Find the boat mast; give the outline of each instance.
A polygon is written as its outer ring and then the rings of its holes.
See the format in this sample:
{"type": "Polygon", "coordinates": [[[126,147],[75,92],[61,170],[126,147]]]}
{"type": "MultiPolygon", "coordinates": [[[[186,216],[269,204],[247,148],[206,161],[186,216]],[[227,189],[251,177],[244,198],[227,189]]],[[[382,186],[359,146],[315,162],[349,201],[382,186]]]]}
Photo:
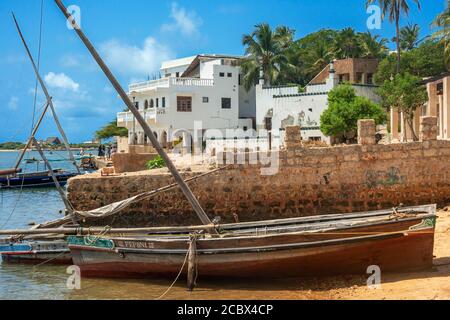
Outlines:
{"type": "Polygon", "coordinates": [[[69,158],[77,170],[78,174],[82,174],[77,164],[73,154],[70,148],[67,137],[61,125],[56,113],[51,96],[50,96],[45,84],[40,75],[36,65],[26,42],[20,28],[15,16],[13,12],[12,14],[13,18],[18,32],[26,51],[32,65],[37,78],[44,93],[47,101],[50,107],[56,124],[59,131],[61,135],[65,146],[69,154],[69,158]]]}
{"type": "MultiPolygon", "coordinates": [[[[66,208],[68,215],[72,215],[74,210],[72,206],[66,196],[63,189],[60,184],[51,166],[51,165],[45,156],[45,155],[41,147],[34,137],[32,137],[31,141],[33,142],[32,143],[36,148],[46,165],[48,169],[54,183],[59,193],[66,208]]],[[[73,222],[75,222],[75,219],[72,219],[73,222]]]]}
{"type": "MultiPolygon", "coordinates": [[[[126,93],[103,60],[102,59],[92,44],[82,31],[76,20],[63,4],[61,0],[54,0],[66,18],[72,23],[73,28],[87,48],[115,89],[125,104],[133,114],[145,133],[149,138],[157,152],[164,160],[173,177],[188,200],[199,218],[204,225],[212,225],[211,221],[204,211],[197,199],[183,179],[171,160],[164,150],[151,129],[136,107],[131,101],[126,93]]],[[[209,231],[214,234],[219,234],[215,228],[209,228],[209,231]]]]}
{"type": "Polygon", "coordinates": [[[15,166],[16,171],[19,167],[27,150],[31,147],[35,138],[35,136],[39,127],[42,122],[45,115],[48,109],[49,105],[49,103],[47,102],[41,115],[35,127],[34,127],[30,137],[21,153],[20,154],[15,166]]]}

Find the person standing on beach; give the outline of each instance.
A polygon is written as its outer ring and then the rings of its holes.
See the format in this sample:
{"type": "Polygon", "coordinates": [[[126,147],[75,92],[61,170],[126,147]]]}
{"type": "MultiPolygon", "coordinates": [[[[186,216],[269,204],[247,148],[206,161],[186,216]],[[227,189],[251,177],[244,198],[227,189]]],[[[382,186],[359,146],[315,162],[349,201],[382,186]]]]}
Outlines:
{"type": "Polygon", "coordinates": [[[103,157],[104,155],[103,149],[104,147],[103,145],[99,145],[98,150],[98,157],[103,157]]]}

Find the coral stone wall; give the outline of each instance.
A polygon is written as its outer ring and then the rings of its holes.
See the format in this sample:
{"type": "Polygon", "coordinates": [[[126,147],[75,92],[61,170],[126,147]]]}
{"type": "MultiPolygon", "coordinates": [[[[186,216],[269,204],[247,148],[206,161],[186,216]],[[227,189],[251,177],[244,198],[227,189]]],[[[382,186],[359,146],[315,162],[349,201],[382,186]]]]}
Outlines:
{"type": "MultiPolygon", "coordinates": [[[[193,191],[210,217],[220,216],[223,222],[246,221],[371,210],[394,207],[400,204],[409,205],[436,203],[444,205],[450,203],[450,141],[430,141],[385,145],[359,145],[322,148],[305,148],[291,139],[285,149],[279,152],[279,169],[277,174],[270,176],[261,175],[260,167],[256,165],[235,165],[225,170],[190,183],[193,191]]],[[[153,173],[148,172],[123,175],[114,177],[82,176],[70,180],[68,188],[69,198],[76,208],[82,210],[93,209],[137,194],[173,183],[167,170],[158,170],[153,173]]],[[[175,190],[161,194],[150,200],[135,204],[121,216],[97,222],[114,226],[137,225],[173,225],[198,224],[199,221],[180,191],[175,190]]],[[[199,172],[184,172],[185,178],[195,176],[199,172]]],[[[287,129],[294,134],[295,130],[287,129]]]]}

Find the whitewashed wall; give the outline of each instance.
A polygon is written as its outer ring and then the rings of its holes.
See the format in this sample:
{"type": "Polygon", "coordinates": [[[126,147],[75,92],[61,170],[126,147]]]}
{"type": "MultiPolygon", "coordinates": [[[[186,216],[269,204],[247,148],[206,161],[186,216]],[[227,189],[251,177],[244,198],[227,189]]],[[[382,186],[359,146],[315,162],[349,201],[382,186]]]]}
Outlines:
{"type": "Polygon", "coordinates": [[[300,89],[296,86],[286,87],[264,87],[261,85],[257,85],[255,89],[256,91],[256,122],[257,129],[264,129],[264,124],[265,118],[269,111],[269,110],[273,109],[273,95],[281,95],[298,94],[300,89]]]}
{"type": "MultiPolygon", "coordinates": [[[[283,131],[286,126],[291,125],[300,125],[302,128],[302,135],[304,139],[315,139],[320,137],[322,141],[329,142],[329,138],[323,135],[320,130],[320,116],[325,111],[328,106],[328,93],[338,85],[336,79],[331,78],[324,84],[306,86],[306,93],[298,93],[297,87],[278,87],[264,88],[260,85],[256,86],[256,99],[257,129],[264,129],[265,118],[270,112],[272,115],[272,129],[275,133],[280,131],[280,138],[283,139],[283,131]]],[[[377,87],[366,85],[353,85],[357,95],[366,97],[376,103],[380,103],[380,98],[376,93],[377,87]]]]}
{"type": "Polygon", "coordinates": [[[273,130],[284,130],[286,126],[293,125],[300,125],[302,129],[302,136],[304,139],[317,138],[321,138],[322,142],[330,140],[320,132],[320,117],[323,112],[328,106],[328,98],[327,94],[299,94],[295,96],[290,96],[274,97],[274,109],[272,122],[273,130]]]}

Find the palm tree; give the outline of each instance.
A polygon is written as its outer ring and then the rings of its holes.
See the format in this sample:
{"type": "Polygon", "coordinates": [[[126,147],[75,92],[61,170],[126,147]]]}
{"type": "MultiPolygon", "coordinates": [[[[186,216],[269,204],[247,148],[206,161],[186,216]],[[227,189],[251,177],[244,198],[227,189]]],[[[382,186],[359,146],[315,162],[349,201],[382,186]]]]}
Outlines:
{"type": "Polygon", "coordinates": [[[247,90],[251,88],[258,80],[261,69],[263,76],[265,85],[269,85],[277,82],[282,76],[283,71],[292,67],[289,63],[286,54],[287,50],[293,41],[294,31],[286,27],[278,27],[274,32],[267,23],[255,25],[255,29],[250,35],[244,35],[242,42],[246,47],[245,51],[247,56],[241,63],[241,68],[244,74],[243,83],[247,90]]]}
{"type": "Polygon", "coordinates": [[[433,34],[433,38],[438,39],[444,44],[445,49],[444,56],[447,69],[450,69],[450,7],[447,7],[445,11],[436,17],[435,22],[434,20],[433,25],[439,28],[441,28],[433,34]]]}
{"type": "Polygon", "coordinates": [[[310,50],[309,55],[310,61],[313,63],[307,68],[306,72],[310,75],[315,76],[329,64],[335,57],[333,52],[329,50],[329,45],[323,41],[315,43],[317,44],[310,50]]]}
{"type": "MultiPolygon", "coordinates": [[[[408,26],[401,28],[400,33],[400,46],[402,50],[406,51],[410,51],[417,47],[421,42],[427,38],[427,37],[420,39],[419,40],[420,32],[420,26],[416,24],[412,25],[413,24],[409,24],[408,26]]],[[[393,41],[396,41],[396,38],[394,36],[393,41]]]]}
{"type": "MultiPolygon", "coordinates": [[[[409,14],[410,9],[408,0],[367,0],[367,6],[371,5],[377,2],[381,8],[382,13],[384,19],[388,14],[390,22],[395,22],[396,30],[396,37],[395,37],[397,49],[397,72],[400,72],[401,49],[400,42],[400,17],[402,13],[409,14]]],[[[420,0],[410,0],[417,5],[419,10],[421,9],[420,0]]]]}
{"type": "Polygon", "coordinates": [[[339,32],[334,40],[334,46],[333,44],[334,49],[333,49],[335,57],[341,59],[352,58],[356,58],[360,56],[362,51],[360,45],[358,37],[354,29],[350,28],[346,28],[339,32]]]}
{"type": "Polygon", "coordinates": [[[382,38],[378,35],[373,35],[369,31],[364,33],[360,33],[359,36],[360,45],[362,49],[362,57],[367,58],[371,58],[382,59],[387,55],[388,49],[386,45],[388,41],[384,38],[382,38]]]}

